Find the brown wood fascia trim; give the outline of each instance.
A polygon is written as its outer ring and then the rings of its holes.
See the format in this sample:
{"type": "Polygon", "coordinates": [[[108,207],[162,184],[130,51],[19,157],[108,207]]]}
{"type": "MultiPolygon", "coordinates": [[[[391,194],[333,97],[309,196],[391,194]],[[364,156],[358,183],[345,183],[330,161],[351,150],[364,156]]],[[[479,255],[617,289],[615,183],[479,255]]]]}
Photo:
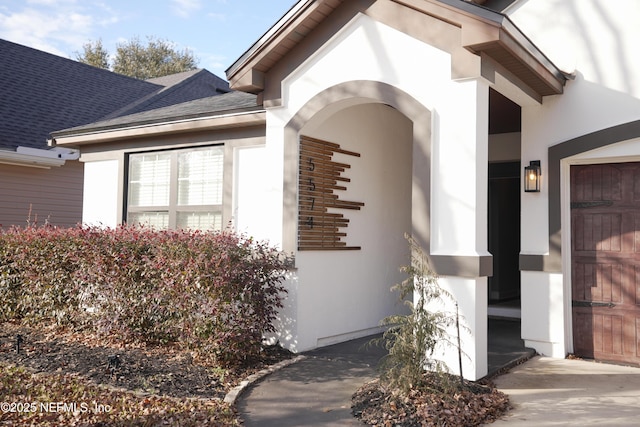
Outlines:
{"type": "MultiPolygon", "coordinates": [[[[513,73],[519,81],[535,91],[540,99],[544,96],[561,94],[566,80],[565,76],[517,27],[507,16],[480,8],[476,6],[472,6],[475,10],[471,12],[441,1],[427,0],[390,0],[396,3],[443,21],[460,28],[462,32],[461,45],[470,52],[479,56],[486,55],[498,64],[513,73]],[[513,61],[517,63],[519,67],[513,67],[513,61]]],[[[529,92],[526,87],[522,89],[529,92]]]]}
{"type": "MultiPolygon", "coordinates": [[[[293,13],[291,17],[284,16],[282,21],[277,23],[263,36],[264,40],[258,40],[248,51],[226,70],[226,75],[232,89],[253,93],[257,93],[264,90],[264,72],[269,69],[263,63],[274,62],[281,58],[283,54],[277,54],[275,61],[269,60],[270,53],[278,50],[279,46],[286,44],[294,44],[305,36],[308,31],[297,31],[304,26],[311,29],[320,23],[314,19],[315,14],[323,15],[339,6],[344,0],[312,0],[298,6],[299,10],[291,10],[286,14],[293,13]]],[[[290,50],[291,46],[284,47],[284,51],[290,50]]]]}
{"type": "Polygon", "coordinates": [[[158,135],[166,135],[185,132],[228,129],[266,124],[266,111],[226,115],[215,117],[193,119],[127,126],[120,128],[89,131],[85,133],[54,136],[52,140],[52,145],[73,147],[92,144],[116,141],[126,139],[158,135]]]}
{"type": "Polygon", "coordinates": [[[489,31],[474,28],[477,24],[462,27],[463,37],[463,47],[473,53],[479,55],[486,55],[512,73],[520,80],[541,96],[562,94],[566,78],[563,73],[548,60],[544,54],[540,51],[505,17],[504,24],[499,28],[494,28],[489,31]],[[515,67],[513,61],[518,65],[515,67]]]}
{"type": "MultiPolygon", "coordinates": [[[[511,79],[527,93],[534,93],[533,98],[540,102],[543,96],[561,94],[567,77],[504,15],[472,5],[432,0],[386,0],[389,2],[426,15],[461,29],[462,35],[459,49],[479,56],[483,62],[490,59],[515,77],[511,79]]],[[[311,31],[321,24],[321,20],[341,5],[343,0],[312,0],[300,5],[299,10],[292,10],[293,14],[274,26],[272,35],[267,34],[265,39],[258,42],[227,70],[227,76],[233,89],[254,93],[261,93],[265,88],[266,73],[304,38],[311,31]]],[[[469,77],[469,67],[464,56],[452,51],[454,61],[462,61],[456,69],[460,68],[463,77],[469,77]]],[[[479,70],[470,73],[474,75],[481,75],[479,70]]],[[[366,5],[361,11],[366,14],[366,5]]]]}
{"type": "Polygon", "coordinates": [[[482,47],[477,48],[477,51],[490,57],[513,73],[528,86],[535,90],[541,96],[559,95],[563,93],[566,78],[562,75],[555,74],[535,57],[526,50],[515,40],[501,30],[499,40],[482,47]],[[523,69],[518,69],[512,66],[506,68],[512,58],[516,60],[523,69]]]}

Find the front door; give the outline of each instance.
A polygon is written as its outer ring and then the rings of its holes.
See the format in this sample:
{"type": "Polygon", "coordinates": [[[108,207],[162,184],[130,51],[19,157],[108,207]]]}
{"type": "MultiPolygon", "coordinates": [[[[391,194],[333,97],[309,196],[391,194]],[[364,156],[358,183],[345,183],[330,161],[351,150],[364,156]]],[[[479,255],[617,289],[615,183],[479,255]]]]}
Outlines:
{"type": "Polygon", "coordinates": [[[572,280],[572,303],[574,350],[577,355],[599,360],[621,362],[640,365],[640,163],[620,163],[616,164],[582,165],[571,167],[572,280]]]}

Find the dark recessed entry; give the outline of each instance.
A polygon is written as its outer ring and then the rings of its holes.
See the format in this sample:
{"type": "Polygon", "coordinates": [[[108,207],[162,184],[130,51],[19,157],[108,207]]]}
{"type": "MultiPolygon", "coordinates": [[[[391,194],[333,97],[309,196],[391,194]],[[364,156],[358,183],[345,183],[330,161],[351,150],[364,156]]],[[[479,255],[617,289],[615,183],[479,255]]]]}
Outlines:
{"type": "Polygon", "coordinates": [[[489,93],[489,134],[509,133],[514,132],[520,132],[521,128],[521,110],[520,106],[494,90],[490,88],[489,93]]]}

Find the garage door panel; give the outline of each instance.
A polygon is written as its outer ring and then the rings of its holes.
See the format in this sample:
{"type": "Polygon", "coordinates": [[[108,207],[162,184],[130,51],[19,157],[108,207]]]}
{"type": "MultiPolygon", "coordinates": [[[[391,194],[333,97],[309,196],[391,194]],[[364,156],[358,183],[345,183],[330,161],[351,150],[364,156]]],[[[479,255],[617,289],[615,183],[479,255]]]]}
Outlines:
{"type": "Polygon", "coordinates": [[[600,315],[602,319],[602,338],[601,336],[602,347],[600,350],[603,354],[622,355],[623,351],[624,332],[623,329],[623,316],[607,315],[600,315]]]}
{"type": "Polygon", "coordinates": [[[572,290],[574,331],[574,348],[577,354],[595,359],[640,364],[640,239],[640,163],[621,163],[608,165],[583,165],[571,167],[572,290]]]}
{"type": "Polygon", "coordinates": [[[574,200],[588,200],[592,201],[607,200],[622,200],[622,171],[617,167],[606,165],[598,165],[598,168],[584,168],[576,172],[575,176],[577,180],[575,187],[575,195],[574,200]]]}
{"type": "Polygon", "coordinates": [[[579,355],[586,357],[593,358],[594,356],[594,344],[595,340],[594,331],[594,320],[590,310],[574,308],[573,313],[574,337],[574,352],[579,355]]]}
{"type": "Polygon", "coordinates": [[[640,170],[636,170],[634,171],[633,190],[633,200],[640,203],[640,170]]]}
{"type": "Polygon", "coordinates": [[[637,339],[637,331],[640,326],[640,317],[635,317],[635,322],[628,322],[623,314],[606,314],[603,309],[574,308],[574,352],[582,356],[607,361],[628,361],[629,357],[637,357],[640,353],[640,344],[637,339]]]}
{"type": "Polygon", "coordinates": [[[636,328],[631,331],[632,343],[632,347],[634,342],[635,344],[635,353],[636,357],[640,357],[640,333],[637,331],[640,331],[640,316],[638,316],[635,320],[635,327],[636,328]]]}
{"type": "Polygon", "coordinates": [[[606,302],[621,303],[623,291],[623,265],[619,264],[600,264],[584,262],[585,263],[576,262],[574,265],[574,275],[572,280],[573,290],[573,299],[578,300],[596,302],[606,302]]]}
{"type": "Polygon", "coordinates": [[[636,266],[635,269],[635,293],[632,292],[632,298],[630,298],[630,304],[635,304],[636,308],[636,309],[639,313],[639,317],[640,315],[640,266],[636,266]]]}
{"type": "MultiPolygon", "coordinates": [[[[580,236],[574,243],[574,249],[579,251],[592,250],[621,252],[622,248],[622,214],[600,213],[590,213],[575,217],[574,220],[573,234],[580,236]]],[[[640,239],[640,232],[639,235],[635,238],[640,239]]]]}
{"type": "MultiPolygon", "coordinates": [[[[633,252],[637,254],[640,253],[640,214],[635,214],[634,217],[634,222],[633,243],[632,241],[633,248],[633,252]]],[[[640,205],[640,201],[638,204],[640,205]]]]}

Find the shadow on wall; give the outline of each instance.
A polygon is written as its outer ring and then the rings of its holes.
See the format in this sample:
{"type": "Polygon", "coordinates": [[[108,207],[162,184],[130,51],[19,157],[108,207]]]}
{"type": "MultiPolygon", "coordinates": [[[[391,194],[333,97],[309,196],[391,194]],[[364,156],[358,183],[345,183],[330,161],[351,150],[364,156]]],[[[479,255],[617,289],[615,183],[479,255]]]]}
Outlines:
{"type": "Polygon", "coordinates": [[[298,347],[297,324],[297,304],[298,282],[298,276],[293,268],[287,274],[285,280],[284,285],[288,292],[283,299],[283,307],[279,310],[276,321],[274,323],[276,332],[269,334],[265,337],[268,344],[274,344],[278,343],[284,348],[296,353],[299,351],[298,347]]]}

